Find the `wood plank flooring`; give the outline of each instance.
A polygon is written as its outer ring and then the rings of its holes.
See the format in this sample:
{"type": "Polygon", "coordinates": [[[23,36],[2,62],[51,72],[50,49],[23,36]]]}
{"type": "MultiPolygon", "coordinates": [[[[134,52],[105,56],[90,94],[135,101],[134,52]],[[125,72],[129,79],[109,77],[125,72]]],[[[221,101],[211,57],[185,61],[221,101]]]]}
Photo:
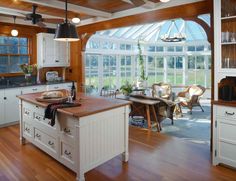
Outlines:
{"type": "MultiPolygon", "coordinates": [[[[86,181],[191,181],[232,181],[236,180],[236,171],[225,167],[219,166],[215,167],[211,166],[211,158],[209,148],[205,145],[199,145],[183,141],[177,138],[170,137],[160,133],[149,132],[135,127],[130,127],[130,135],[129,142],[130,158],[128,164],[123,164],[120,156],[115,158],[85,174],[86,181]]],[[[23,146],[19,145],[19,127],[17,125],[4,128],[0,128],[0,181],[13,181],[17,180],[22,181],[71,181],[75,180],[75,174],[71,171],[31,144],[29,143],[23,146]]]]}

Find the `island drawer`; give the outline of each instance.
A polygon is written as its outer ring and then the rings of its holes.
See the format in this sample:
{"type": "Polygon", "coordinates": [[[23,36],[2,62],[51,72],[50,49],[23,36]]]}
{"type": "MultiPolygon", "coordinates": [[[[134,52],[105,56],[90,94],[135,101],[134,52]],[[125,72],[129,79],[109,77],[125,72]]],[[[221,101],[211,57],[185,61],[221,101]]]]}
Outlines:
{"type": "Polygon", "coordinates": [[[28,138],[32,139],[33,135],[33,128],[32,127],[28,122],[24,121],[23,122],[23,133],[24,137],[28,137],[28,138]]]}
{"type": "Polygon", "coordinates": [[[52,127],[51,124],[51,120],[46,118],[44,118],[44,116],[38,113],[34,112],[33,114],[33,118],[39,125],[40,123],[40,126],[46,127],[47,130],[48,128],[56,130],[56,126],[57,122],[56,120],[55,123],[52,127]]]}
{"type": "Polygon", "coordinates": [[[27,121],[31,121],[32,119],[32,114],[33,114],[31,109],[27,107],[24,107],[23,110],[22,114],[23,118],[23,120],[27,121]]]}
{"type": "Polygon", "coordinates": [[[67,116],[64,114],[59,114],[58,119],[59,126],[60,128],[60,132],[63,138],[64,139],[69,141],[70,140],[74,140],[75,134],[75,119],[73,117],[67,116]]]}
{"type": "Polygon", "coordinates": [[[41,148],[46,152],[51,155],[56,156],[58,148],[58,143],[57,139],[45,133],[40,130],[35,128],[34,135],[35,142],[41,145],[41,147],[39,148],[41,148]]]}
{"type": "Polygon", "coordinates": [[[61,142],[60,149],[61,153],[60,154],[60,158],[65,165],[72,169],[74,168],[75,160],[74,148],[68,144],[62,141],[61,142]]]}

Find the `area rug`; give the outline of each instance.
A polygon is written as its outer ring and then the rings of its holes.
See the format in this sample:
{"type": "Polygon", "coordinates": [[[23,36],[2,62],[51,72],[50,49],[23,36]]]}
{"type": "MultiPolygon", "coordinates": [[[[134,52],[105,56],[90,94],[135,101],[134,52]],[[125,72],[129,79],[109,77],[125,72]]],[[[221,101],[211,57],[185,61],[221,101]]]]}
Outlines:
{"type": "MultiPolygon", "coordinates": [[[[188,109],[182,109],[183,113],[183,117],[177,118],[174,119],[174,125],[171,124],[171,120],[167,119],[162,121],[162,130],[161,132],[168,135],[176,137],[196,143],[201,144],[210,144],[210,137],[211,115],[211,107],[209,103],[208,102],[206,103],[202,103],[202,104],[204,111],[203,113],[197,106],[192,112],[192,116],[190,113],[188,109]]],[[[142,120],[141,118],[138,118],[130,120],[130,124],[136,126],[142,127],[143,128],[147,128],[147,124],[146,120],[142,120]]],[[[153,128],[153,131],[156,131],[156,128],[153,128]]]]}

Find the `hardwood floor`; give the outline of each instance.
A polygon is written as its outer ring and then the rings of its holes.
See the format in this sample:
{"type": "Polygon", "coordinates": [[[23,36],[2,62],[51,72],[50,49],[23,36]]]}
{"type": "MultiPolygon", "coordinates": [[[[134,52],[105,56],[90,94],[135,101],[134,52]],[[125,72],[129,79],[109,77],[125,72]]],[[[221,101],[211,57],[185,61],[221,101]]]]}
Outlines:
{"type": "MultiPolygon", "coordinates": [[[[194,181],[231,181],[236,180],[236,171],[222,166],[212,167],[210,161],[210,153],[209,148],[204,145],[199,145],[183,141],[177,138],[170,137],[160,133],[149,132],[134,127],[130,127],[130,137],[129,142],[130,158],[128,164],[123,164],[121,161],[121,157],[117,157],[89,172],[85,174],[86,181],[131,181],[185,181],[189,180],[194,181]]],[[[71,181],[75,180],[75,174],[71,171],[31,144],[29,143],[23,146],[19,145],[19,129],[18,125],[0,129],[0,181],[12,181],[16,180],[25,181],[33,181],[37,180],[42,181],[71,181]]]]}

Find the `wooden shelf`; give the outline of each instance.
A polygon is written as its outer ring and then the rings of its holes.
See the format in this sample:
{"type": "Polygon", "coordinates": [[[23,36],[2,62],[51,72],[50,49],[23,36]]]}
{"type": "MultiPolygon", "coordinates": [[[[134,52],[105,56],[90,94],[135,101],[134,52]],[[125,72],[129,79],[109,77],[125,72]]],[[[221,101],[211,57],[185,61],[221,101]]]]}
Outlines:
{"type": "Polygon", "coordinates": [[[222,42],[221,45],[236,45],[236,42],[222,42]]]}
{"type": "Polygon", "coordinates": [[[236,14],[235,16],[221,17],[221,20],[224,21],[232,20],[236,20],[236,14]]]}

